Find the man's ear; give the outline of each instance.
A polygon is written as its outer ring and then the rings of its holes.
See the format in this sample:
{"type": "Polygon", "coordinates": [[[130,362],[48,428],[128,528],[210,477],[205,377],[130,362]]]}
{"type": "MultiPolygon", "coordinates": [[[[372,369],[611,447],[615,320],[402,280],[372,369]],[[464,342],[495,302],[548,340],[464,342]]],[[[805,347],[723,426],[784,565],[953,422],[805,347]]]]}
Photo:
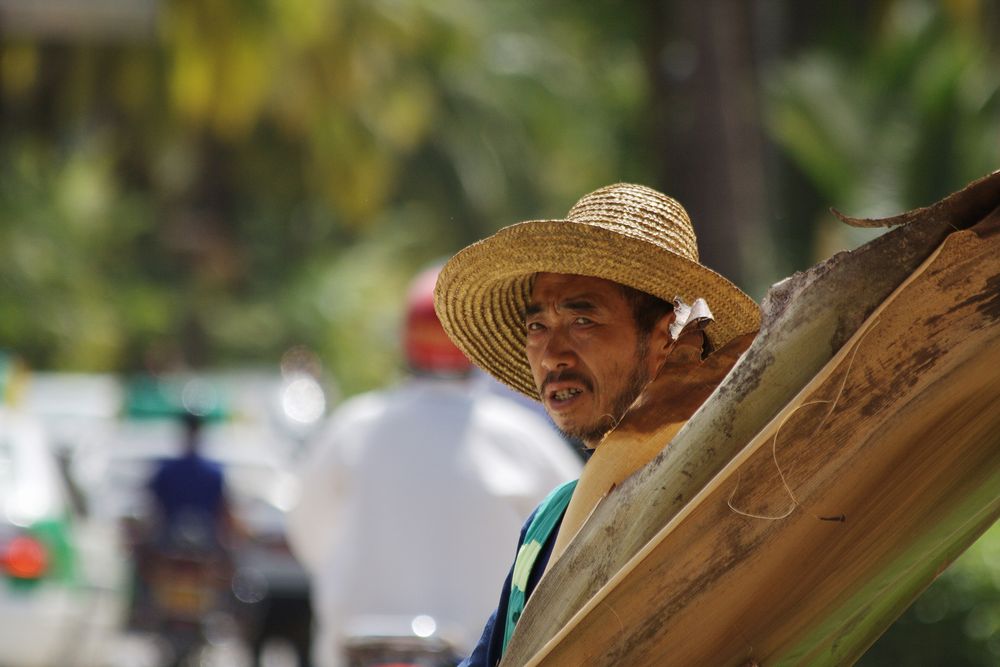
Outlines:
{"type": "Polygon", "coordinates": [[[670,350],[673,340],[670,332],[670,328],[676,317],[676,312],[672,310],[663,315],[654,325],[649,338],[651,357],[654,362],[654,368],[659,368],[666,358],[670,350]]]}

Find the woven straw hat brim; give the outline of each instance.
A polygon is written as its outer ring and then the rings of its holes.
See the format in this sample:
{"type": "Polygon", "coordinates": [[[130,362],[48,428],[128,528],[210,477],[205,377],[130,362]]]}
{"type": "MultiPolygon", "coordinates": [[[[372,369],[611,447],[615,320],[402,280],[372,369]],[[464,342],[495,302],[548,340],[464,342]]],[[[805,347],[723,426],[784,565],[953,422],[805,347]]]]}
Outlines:
{"type": "Polygon", "coordinates": [[[726,278],[696,262],[638,236],[566,220],[540,220],[511,225],[457,253],[441,270],[435,292],[435,307],[439,318],[454,342],[479,366],[512,388],[536,400],[537,392],[525,352],[526,339],[523,318],[535,272],[546,272],[592,276],[627,285],[671,302],[677,296],[690,303],[697,297],[705,298],[716,320],[705,330],[713,345],[720,347],[737,335],[760,329],[760,311],[756,303],[726,278]]]}

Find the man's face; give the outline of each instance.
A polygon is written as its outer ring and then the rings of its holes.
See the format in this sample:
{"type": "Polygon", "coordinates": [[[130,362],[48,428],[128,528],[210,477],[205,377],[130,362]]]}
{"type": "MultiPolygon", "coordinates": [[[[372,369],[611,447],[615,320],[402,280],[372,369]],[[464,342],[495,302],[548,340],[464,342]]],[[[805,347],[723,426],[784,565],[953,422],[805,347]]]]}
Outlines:
{"type": "Polygon", "coordinates": [[[539,273],[535,278],[525,320],[527,337],[526,354],[543,406],[560,430],[593,446],[615,425],[653,375],[662,358],[665,327],[656,327],[651,335],[639,335],[631,305],[617,284],[603,279],[576,275],[539,273]]]}

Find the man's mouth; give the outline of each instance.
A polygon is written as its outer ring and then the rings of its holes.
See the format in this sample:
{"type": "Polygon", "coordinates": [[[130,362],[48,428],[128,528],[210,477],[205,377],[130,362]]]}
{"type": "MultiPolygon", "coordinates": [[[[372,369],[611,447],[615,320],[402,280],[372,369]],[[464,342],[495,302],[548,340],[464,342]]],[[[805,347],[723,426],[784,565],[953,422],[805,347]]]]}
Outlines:
{"type": "Polygon", "coordinates": [[[555,408],[567,406],[583,393],[589,390],[593,391],[593,386],[587,377],[575,371],[567,371],[560,374],[550,374],[542,384],[541,394],[545,397],[545,402],[555,408]]]}
{"type": "Polygon", "coordinates": [[[577,388],[568,388],[556,391],[550,394],[550,399],[557,401],[566,401],[577,395],[581,394],[584,390],[577,388]]]}

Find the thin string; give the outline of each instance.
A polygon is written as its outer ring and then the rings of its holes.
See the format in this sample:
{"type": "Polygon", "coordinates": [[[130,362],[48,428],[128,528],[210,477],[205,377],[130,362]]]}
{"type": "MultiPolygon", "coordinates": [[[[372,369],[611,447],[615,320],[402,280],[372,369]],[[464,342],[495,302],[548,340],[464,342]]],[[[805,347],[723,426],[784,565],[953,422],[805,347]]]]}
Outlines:
{"type": "Polygon", "coordinates": [[[753,645],[741,627],[736,626],[736,630],[740,637],[746,645],[747,649],[747,660],[740,667],[759,667],[759,663],[755,660],[754,656],[755,650],[753,645]]]}
{"type": "Polygon", "coordinates": [[[615,618],[618,624],[619,628],[617,635],[618,647],[621,652],[625,649],[626,636],[625,635],[625,626],[619,615],[611,605],[606,600],[602,600],[600,604],[608,609],[615,618]]]}
{"type": "Polygon", "coordinates": [[[625,634],[625,626],[621,618],[612,605],[605,600],[603,600],[602,605],[608,609],[615,618],[619,626],[618,638],[619,636],[619,644],[623,646],[626,639],[625,634]]]}
{"type": "MultiPolygon", "coordinates": [[[[771,453],[774,464],[786,492],[793,503],[785,513],[775,516],[757,514],[741,510],[733,505],[733,500],[741,482],[742,472],[738,471],[737,482],[727,501],[728,507],[736,513],[746,517],[767,520],[780,520],[789,517],[795,509],[802,507],[787,481],[776,454],[778,436],[781,430],[791,417],[802,408],[812,405],[827,403],[831,404],[829,409],[813,432],[818,434],[834,410],[841,397],[846,385],[847,380],[859,349],[867,336],[881,322],[877,319],[863,334],[854,347],[848,364],[837,392],[833,399],[820,399],[807,402],[798,406],[784,418],[775,431],[772,441],[771,453]]],[[[845,522],[847,517],[843,514],[822,517],[810,512],[817,520],[845,522]]]]}

